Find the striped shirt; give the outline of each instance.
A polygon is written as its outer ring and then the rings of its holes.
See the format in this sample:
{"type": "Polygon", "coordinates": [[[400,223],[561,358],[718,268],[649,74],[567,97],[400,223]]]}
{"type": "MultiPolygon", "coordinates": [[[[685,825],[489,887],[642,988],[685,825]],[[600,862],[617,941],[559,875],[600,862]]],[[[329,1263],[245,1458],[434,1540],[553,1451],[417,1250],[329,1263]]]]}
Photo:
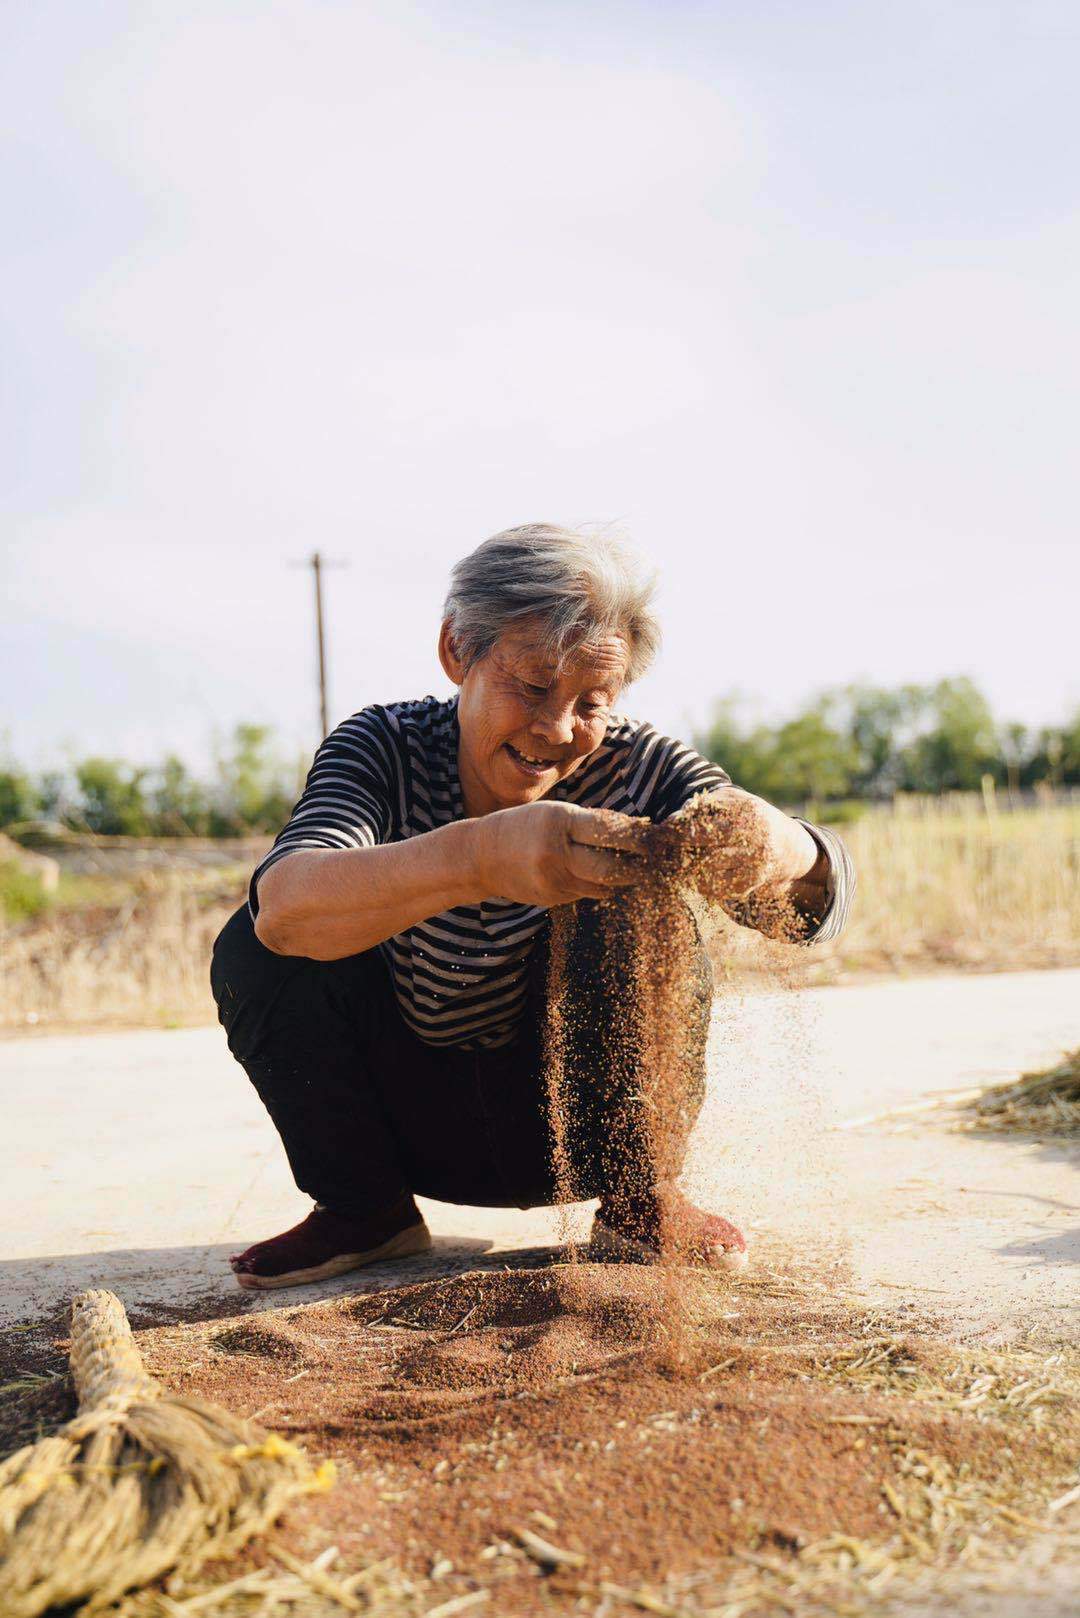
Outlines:
{"type": "MultiPolygon", "coordinates": [[[[258,879],[273,863],[297,850],[361,848],[402,841],[465,817],[459,774],[457,700],[425,699],[367,707],[344,722],[318,748],[303,793],[289,821],[251,878],[248,905],[256,916],[258,879]]],[[[403,1019],[425,1042],[476,1050],[512,1042],[525,1005],[528,956],[546,917],[544,908],[494,897],[436,915],[382,942],[403,1019]]],[[[700,793],[730,784],[728,774],[690,748],[657,732],[650,724],[612,716],[601,745],[548,794],[551,798],[663,821],[700,793]]],[[[850,862],[838,839],[826,830],[807,827],[829,856],[831,872],[827,910],[806,941],[832,938],[844,924],[852,882],[850,862]]]]}

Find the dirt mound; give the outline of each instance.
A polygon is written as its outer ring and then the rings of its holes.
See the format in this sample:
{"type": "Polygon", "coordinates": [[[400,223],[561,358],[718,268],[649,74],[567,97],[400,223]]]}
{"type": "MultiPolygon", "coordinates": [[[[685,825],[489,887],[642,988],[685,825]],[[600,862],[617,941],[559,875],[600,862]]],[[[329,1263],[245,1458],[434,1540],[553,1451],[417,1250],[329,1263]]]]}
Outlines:
{"type": "MultiPolygon", "coordinates": [[[[402,1417],[417,1407],[416,1390],[434,1390],[448,1412],[460,1397],[486,1392],[497,1398],[540,1393],[566,1380],[593,1376],[623,1360],[643,1357],[664,1344],[667,1332],[666,1292],[657,1272],[640,1267],[567,1264],[536,1272],[475,1272],[364,1299],[352,1306],[355,1318],[374,1330],[386,1328],[397,1333],[392,1368],[380,1408],[402,1417]]],[[[710,1305],[703,1295],[702,1306],[707,1314],[710,1305]]]]}
{"type": "Polygon", "coordinates": [[[540,1326],[570,1319],[588,1324],[586,1329],[633,1335],[647,1331],[663,1301],[655,1272],[645,1267],[590,1265],[558,1265],[537,1271],[477,1271],[367,1296],[353,1305],[356,1317],[367,1324],[390,1319],[394,1324],[433,1330],[456,1329],[469,1320],[472,1332],[489,1327],[540,1326]]]}
{"type": "Polygon", "coordinates": [[[212,1338],[212,1345],[219,1352],[235,1355],[253,1355],[283,1361],[295,1365],[303,1361],[303,1355],[298,1346],[287,1333],[277,1327],[267,1324],[242,1324],[219,1332],[212,1338]]]}

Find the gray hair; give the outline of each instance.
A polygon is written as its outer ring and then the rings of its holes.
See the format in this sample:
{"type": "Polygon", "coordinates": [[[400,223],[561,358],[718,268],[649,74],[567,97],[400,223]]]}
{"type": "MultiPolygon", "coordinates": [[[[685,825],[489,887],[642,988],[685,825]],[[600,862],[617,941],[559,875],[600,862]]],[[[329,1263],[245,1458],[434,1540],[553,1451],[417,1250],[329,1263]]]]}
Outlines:
{"type": "Polygon", "coordinates": [[[656,578],[643,572],[635,554],[613,534],[591,534],[539,522],[509,529],[490,537],[454,567],[444,609],[458,654],[467,666],[487,655],[503,631],[522,620],[537,619],[544,648],[561,663],[580,649],[616,633],[626,638],[630,652],[627,683],[640,677],[651,663],[660,643],[660,627],[650,605],[656,578]]]}

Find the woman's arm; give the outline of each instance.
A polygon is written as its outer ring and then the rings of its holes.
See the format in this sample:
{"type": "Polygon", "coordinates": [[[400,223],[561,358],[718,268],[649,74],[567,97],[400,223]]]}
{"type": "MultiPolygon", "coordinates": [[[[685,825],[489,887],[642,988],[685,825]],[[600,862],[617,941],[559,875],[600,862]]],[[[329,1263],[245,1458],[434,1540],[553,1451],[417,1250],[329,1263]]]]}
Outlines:
{"type": "Polygon", "coordinates": [[[540,802],[452,823],[401,842],[345,850],[297,849],[270,866],[259,879],[255,936],[274,953],[329,961],[362,952],[440,912],[495,896],[542,906],[564,904],[583,897],[599,898],[641,879],[645,861],[632,857],[642,849],[642,824],[626,816],[557,802],[540,802]]]}
{"type": "Polygon", "coordinates": [[[255,936],[274,953],[330,961],[362,952],[419,921],[454,906],[476,902],[481,895],[477,884],[475,823],[459,821],[400,843],[345,850],[299,849],[271,865],[259,879],[255,936]]]}

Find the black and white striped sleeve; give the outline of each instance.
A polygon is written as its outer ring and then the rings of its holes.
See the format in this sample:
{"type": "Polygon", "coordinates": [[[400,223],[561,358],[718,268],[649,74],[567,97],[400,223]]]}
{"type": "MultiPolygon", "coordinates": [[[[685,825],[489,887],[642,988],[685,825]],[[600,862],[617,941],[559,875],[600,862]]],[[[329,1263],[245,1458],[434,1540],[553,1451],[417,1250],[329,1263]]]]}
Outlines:
{"type": "Polygon", "coordinates": [[[847,922],[855,889],[855,874],[853,862],[842,840],[831,830],[800,820],[828,860],[828,871],[825,887],[825,906],[820,916],[807,917],[808,931],[800,942],[806,944],[827,942],[837,937],[847,922]]]}
{"type": "Polygon", "coordinates": [[[385,708],[372,707],[353,715],[328,736],[317,751],[302,794],[288,822],[254,872],[249,885],[248,902],[253,920],[258,914],[257,885],[263,873],[280,859],[301,849],[345,849],[377,846],[390,838],[404,801],[403,772],[395,721],[385,708]]]}

